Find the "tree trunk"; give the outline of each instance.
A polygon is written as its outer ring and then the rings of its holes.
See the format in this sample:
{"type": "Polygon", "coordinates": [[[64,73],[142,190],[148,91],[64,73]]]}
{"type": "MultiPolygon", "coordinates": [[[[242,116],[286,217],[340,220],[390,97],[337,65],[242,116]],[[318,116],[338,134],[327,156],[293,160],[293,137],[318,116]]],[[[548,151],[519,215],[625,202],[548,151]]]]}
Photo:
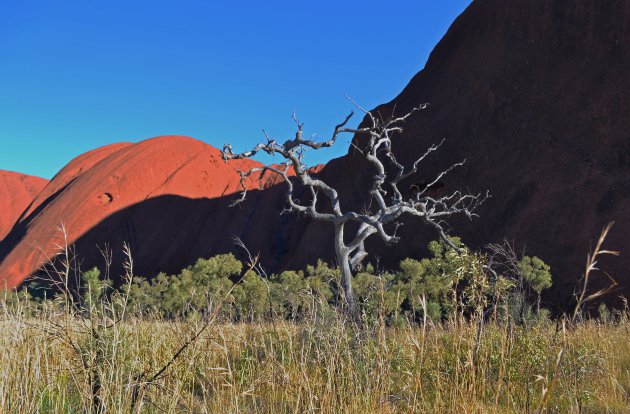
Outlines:
{"type": "Polygon", "coordinates": [[[350,266],[349,253],[346,247],[343,239],[344,235],[344,224],[339,224],[335,226],[335,251],[337,260],[341,273],[341,283],[347,307],[347,312],[356,322],[360,322],[360,315],[352,287],[352,274],[350,266]]]}

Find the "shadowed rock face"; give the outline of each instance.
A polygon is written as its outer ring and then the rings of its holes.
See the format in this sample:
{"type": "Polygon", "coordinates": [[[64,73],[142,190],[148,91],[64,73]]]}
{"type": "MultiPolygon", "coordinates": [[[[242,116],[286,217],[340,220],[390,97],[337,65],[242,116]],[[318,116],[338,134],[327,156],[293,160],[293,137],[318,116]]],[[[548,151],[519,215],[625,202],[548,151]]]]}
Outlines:
{"type": "Polygon", "coordinates": [[[8,171],[0,170],[0,240],[2,240],[9,232],[20,216],[46,184],[48,181],[42,178],[30,176],[14,172],[8,171]]]}
{"type": "MultiPolygon", "coordinates": [[[[430,145],[446,138],[446,144],[425,163],[423,171],[408,184],[431,181],[435,173],[464,158],[467,164],[443,179],[438,191],[446,194],[458,189],[491,192],[492,198],[478,210],[480,217],[472,222],[459,219],[451,221],[452,231],[475,248],[507,238],[532,255],[538,255],[551,265],[557,281],[546,299],[555,305],[568,298],[582,269],[586,254],[604,225],[611,220],[618,221],[606,244],[626,254],[602,265],[617,277],[623,294],[629,296],[630,234],[630,116],[628,112],[630,79],[630,2],[589,0],[570,5],[558,0],[528,1],[476,0],[456,21],[436,47],[427,63],[395,100],[376,109],[384,114],[402,113],[425,101],[432,105],[413,116],[393,142],[402,162],[409,164],[430,145]]],[[[84,260],[84,266],[103,263],[94,245],[107,243],[118,254],[124,240],[130,242],[138,274],[150,276],[160,271],[174,272],[202,256],[233,250],[230,239],[234,234],[242,237],[253,252],[260,252],[266,267],[271,270],[301,266],[318,258],[333,259],[331,226],[280,213],[284,205],[283,187],[267,176],[260,182],[267,190],[251,192],[246,203],[236,208],[227,208],[239,186],[236,170],[255,165],[252,161],[224,164],[215,149],[190,138],[162,137],[135,144],[119,144],[102,148],[78,158],[58,174],[37,198],[0,247],[0,274],[14,287],[41,264],[41,256],[32,249],[35,242],[52,249],[56,235],[53,228],[63,221],[84,260]]],[[[372,171],[366,170],[360,158],[351,151],[346,157],[331,161],[319,174],[342,192],[342,206],[360,208],[368,203],[365,189],[372,171]]],[[[399,231],[404,241],[393,247],[371,241],[371,259],[392,267],[403,257],[424,255],[426,243],[438,235],[423,225],[409,220],[399,231]]],[[[121,259],[116,257],[111,272],[119,272],[121,259]]]]}
{"type": "MultiPolygon", "coordinates": [[[[451,220],[454,235],[461,235],[467,243],[477,247],[506,238],[514,241],[530,255],[538,255],[550,264],[557,279],[548,301],[568,298],[583,269],[587,254],[607,221],[617,221],[605,245],[622,251],[622,256],[601,264],[623,285],[619,293],[630,295],[630,112],[630,3],[623,1],[583,1],[571,4],[553,0],[529,1],[480,0],[473,3],[454,23],[432,53],[426,66],[392,102],[376,108],[386,115],[394,109],[400,114],[423,102],[432,103],[429,108],[413,116],[395,142],[395,150],[408,165],[431,144],[446,138],[446,145],[429,159],[417,181],[428,181],[436,171],[465,158],[466,164],[445,178],[443,192],[448,193],[458,189],[469,189],[473,192],[490,190],[492,197],[478,212],[481,217],[470,223],[463,220],[451,220]]],[[[371,247],[392,264],[403,257],[422,251],[427,240],[436,236],[425,228],[407,225],[402,228],[403,243],[392,248],[376,245],[371,247]]],[[[347,174],[329,174],[339,188],[351,195],[361,181],[358,161],[352,161],[347,174]]],[[[357,193],[353,203],[364,203],[357,193]]]]}

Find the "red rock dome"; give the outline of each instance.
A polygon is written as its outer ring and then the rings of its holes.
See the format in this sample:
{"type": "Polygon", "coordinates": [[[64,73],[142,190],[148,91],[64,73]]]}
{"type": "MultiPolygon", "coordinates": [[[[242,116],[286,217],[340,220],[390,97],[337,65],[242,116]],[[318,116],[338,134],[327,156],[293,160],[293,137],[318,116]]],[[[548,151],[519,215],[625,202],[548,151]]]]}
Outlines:
{"type": "MultiPolygon", "coordinates": [[[[218,150],[198,140],[180,136],[161,136],[134,144],[124,143],[110,145],[91,151],[76,158],[58,173],[39,194],[25,213],[22,219],[0,248],[0,258],[4,256],[0,266],[0,276],[8,288],[13,288],[38,269],[49,257],[53,257],[62,243],[62,234],[58,231],[61,226],[66,229],[69,244],[74,243],[88,232],[118,213],[151,199],[169,195],[189,200],[200,199],[211,199],[239,191],[239,176],[235,170],[245,170],[260,164],[249,160],[224,163],[218,150]]],[[[176,227],[178,220],[160,215],[167,211],[150,211],[155,220],[145,225],[155,230],[154,238],[143,239],[143,243],[151,244],[150,248],[163,253],[173,241],[162,238],[160,234],[168,234],[167,226],[176,227]]],[[[114,233],[124,233],[124,225],[116,222],[122,226],[110,225],[109,230],[114,233]]],[[[97,237],[100,247],[113,240],[97,237]]],[[[133,234],[127,234],[128,240],[122,241],[133,242],[133,234]]]]}
{"type": "Polygon", "coordinates": [[[12,228],[14,224],[37,195],[44,187],[48,181],[42,178],[31,176],[9,171],[0,170],[0,241],[6,236],[12,228]]]}

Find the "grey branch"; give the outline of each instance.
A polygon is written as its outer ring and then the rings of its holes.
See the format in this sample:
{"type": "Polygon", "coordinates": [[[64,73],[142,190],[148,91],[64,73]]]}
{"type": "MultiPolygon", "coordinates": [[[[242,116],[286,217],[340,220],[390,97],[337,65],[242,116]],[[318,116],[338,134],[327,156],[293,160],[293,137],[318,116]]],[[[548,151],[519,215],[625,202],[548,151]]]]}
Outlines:
{"type": "MultiPolygon", "coordinates": [[[[418,217],[436,230],[440,237],[454,249],[460,251],[448,238],[442,220],[453,215],[462,214],[470,218],[475,217],[474,210],[489,197],[489,193],[467,194],[457,191],[449,195],[436,198],[427,195],[428,190],[454,169],[463,165],[465,161],[454,163],[437,174],[431,182],[414,194],[405,196],[399,188],[400,182],[420,173],[421,164],[429,155],[440,148],[445,141],[431,146],[408,168],[398,161],[393,149],[392,136],[403,131],[402,126],[412,114],[426,108],[428,104],[423,104],[400,116],[391,115],[387,120],[366,110],[348,98],[365,115],[363,128],[345,127],[355,112],[350,113],[343,121],[336,125],[330,139],[319,141],[303,138],[303,123],[299,121],[294,112],[292,116],[297,128],[295,136],[280,143],[264,132],[266,143],[260,143],[248,152],[234,153],[232,146],[228,144],[223,146],[222,157],[226,161],[251,157],[262,151],[268,154],[281,156],[284,161],[283,167],[262,166],[240,173],[242,192],[234,204],[244,202],[247,192],[247,180],[252,174],[270,172],[282,177],[287,189],[286,196],[289,211],[301,213],[316,220],[332,222],[335,226],[335,248],[340,267],[346,262],[348,268],[357,268],[367,255],[364,245],[365,239],[376,233],[385,243],[395,243],[399,241],[396,231],[401,217],[405,215],[418,217]],[[338,191],[312,174],[303,161],[304,150],[326,148],[334,145],[339,136],[345,133],[354,134],[358,138],[363,137],[352,144],[365,159],[374,171],[369,193],[376,207],[363,211],[342,211],[338,191]],[[359,226],[348,243],[344,238],[344,224],[355,221],[359,226]],[[294,199],[295,183],[299,183],[306,190],[302,201],[294,199]],[[324,203],[328,203],[328,208],[324,209],[324,203]]],[[[346,297],[353,294],[346,289],[346,297]]]]}
{"type": "Polygon", "coordinates": [[[284,169],[268,166],[257,167],[245,172],[240,172],[242,189],[241,196],[232,204],[239,204],[245,200],[247,192],[246,180],[255,173],[263,174],[268,171],[281,176],[287,187],[286,196],[289,210],[299,212],[317,220],[329,221],[338,224],[354,221],[361,224],[354,239],[344,248],[349,253],[354,253],[353,265],[358,264],[367,255],[362,247],[364,240],[376,232],[384,242],[393,243],[398,242],[398,237],[387,232],[385,226],[396,221],[405,214],[419,217],[435,229],[448,244],[448,237],[439,219],[456,214],[463,214],[470,218],[474,216],[473,211],[488,198],[489,194],[463,194],[459,191],[440,198],[425,196],[426,191],[454,169],[464,164],[465,160],[451,165],[436,175],[432,181],[407,201],[398,187],[400,182],[419,173],[420,165],[431,153],[439,149],[446,140],[431,146],[407,169],[398,161],[392,149],[392,134],[402,131],[402,125],[414,112],[427,108],[426,103],[401,116],[393,116],[383,121],[348,98],[366,115],[368,126],[358,129],[344,127],[353,115],[353,111],[336,126],[330,140],[316,141],[303,138],[303,125],[294,112],[292,117],[297,127],[295,137],[280,144],[265,133],[266,141],[255,146],[252,150],[236,154],[229,144],[224,145],[222,155],[224,160],[240,159],[253,156],[261,150],[269,154],[278,154],[285,159],[284,169]],[[304,148],[318,149],[333,146],[341,132],[368,136],[367,145],[360,150],[375,171],[369,192],[377,207],[376,212],[342,212],[337,191],[319,179],[312,176],[302,159],[301,154],[304,148]],[[303,204],[294,199],[294,183],[295,179],[308,189],[310,199],[303,204]],[[327,199],[332,213],[325,213],[318,209],[318,194],[323,194],[327,199]],[[384,161],[385,157],[396,171],[389,177],[384,161]],[[386,199],[387,191],[383,188],[386,184],[394,192],[390,200],[386,199]]]}

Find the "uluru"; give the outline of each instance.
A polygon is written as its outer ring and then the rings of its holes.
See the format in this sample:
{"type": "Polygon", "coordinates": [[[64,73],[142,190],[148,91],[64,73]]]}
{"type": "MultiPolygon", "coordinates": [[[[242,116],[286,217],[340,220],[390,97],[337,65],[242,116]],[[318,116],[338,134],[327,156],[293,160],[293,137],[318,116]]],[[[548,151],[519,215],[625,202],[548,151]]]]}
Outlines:
{"type": "MultiPolygon", "coordinates": [[[[479,218],[472,221],[456,220],[451,223],[454,234],[462,236],[465,243],[477,248],[506,239],[528,253],[542,257],[551,265],[557,282],[546,300],[569,297],[582,270],[585,257],[605,223],[617,221],[608,241],[617,250],[630,251],[628,214],[630,207],[629,116],[625,110],[630,83],[630,9],[625,2],[583,2],[569,7],[557,1],[515,1],[481,0],[473,2],[455,21],[433,51],[425,67],[415,75],[395,99],[374,109],[374,113],[404,112],[424,101],[431,105],[410,117],[402,133],[394,137],[395,149],[407,165],[431,145],[445,138],[445,145],[424,167],[417,181],[431,180],[432,174],[453,163],[466,159],[466,163],[443,180],[444,191],[467,189],[474,192],[489,190],[492,197],[478,212],[479,218]]],[[[249,194],[246,204],[229,208],[238,189],[238,164],[224,164],[217,149],[195,139],[171,136],[150,139],[136,144],[114,144],[77,157],[44,188],[0,246],[0,274],[13,287],[39,268],[44,257],[32,247],[38,243],[48,252],[59,224],[63,222],[86,266],[103,262],[97,247],[106,245],[114,251],[114,271],[120,271],[122,242],[130,242],[138,272],[149,277],[161,271],[176,271],[200,257],[232,250],[231,237],[243,237],[253,251],[260,252],[265,263],[274,271],[334,258],[330,241],[332,229],[302,217],[280,215],[284,208],[283,189],[278,180],[268,177],[249,194]]],[[[330,161],[319,175],[341,191],[346,206],[359,207],[366,203],[364,188],[370,174],[351,148],[346,156],[330,161]]],[[[438,237],[429,229],[406,224],[400,231],[406,242],[393,247],[374,242],[372,249],[383,263],[394,264],[403,258],[423,256],[427,242],[438,237]]],[[[630,294],[627,270],[630,266],[627,254],[610,263],[609,272],[616,274],[621,293],[630,294]]]]}
{"type": "MultiPolygon", "coordinates": [[[[412,115],[394,144],[407,166],[431,144],[446,140],[439,154],[427,160],[418,180],[426,180],[452,162],[466,160],[465,165],[449,174],[444,181],[446,193],[463,188],[475,191],[489,190],[492,196],[478,212],[480,217],[472,221],[456,220],[451,222],[453,230],[469,244],[478,247],[507,240],[529,254],[541,257],[552,266],[555,284],[547,299],[550,304],[570,298],[583,271],[587,253],[595,244],[602,228],[612,220],[615,224],[607,240],[609,247],[622,252],[621,256],[601,264],[617,280],[618,288],[611,298],[630,295],[630,220],[630,134],[630,116],[627,111],[630,79],[630,5],[622,1],[587,1],[569,5],[558,1],[516,1],[483,0],[474,2],[455,21],[433,51],[426,65],[394,100],[375,109],[382,114],[403,113],[422,102],[430,102],[428,109],[412,115]]],[[[362,192],[354,191],[367,181],[351,150],[346,160],[332,161],[323,174],[360,205],[362,192]]],[[[373,247],[394,264],[405,257],[424,251],[426,243],[436,235],[413,226],[402,226],[401,235],[408,243],[391,248],[381,245],[373,247]]],[[[319,231],[317,223],[311,223],[305,234],[314,234],[319,231]]]]}
{"type": "Polygon", "coordinates": [[[0,17],[0,405],[0,413],[482,413],[630,413],[630,0],[472,0],[377,2],[302,1],[240,2],[218,1],[166,2],[142,0],[127,2],[2,2],[0,17]]]}
{"type": "MultiPolygon", "coordinates": [[[[78,259],[86,265],[106,266],[103,255],[109,248],[114,255],[113,269],[117,272],[121,269],[120,253],[124,242],[129,244],[139,273],[151,275],[158,271],[179,269],[199,257],[217,252],[219,246],[226,248],[232,244],[230,230],[246,226],[246,222],[256,223],[257,218],[241,209],[231,209],[213,200],[228,196],[240,190],[240,178],[236,170],[249,168],[260,164],[247,160],[230,165],[224,163],[218,150],[198,140],[180,136],[162,136],[136,143],[117,143],[93,150],[74,159],[44,187],[0,246],[1,257],[0,272],[9,287],[15,287],[59,252],[59,247],[74,244],[78,259]]],[[[274,182],[275,177],[264,176],[255,183],[262,188],[274,182]]]]}

